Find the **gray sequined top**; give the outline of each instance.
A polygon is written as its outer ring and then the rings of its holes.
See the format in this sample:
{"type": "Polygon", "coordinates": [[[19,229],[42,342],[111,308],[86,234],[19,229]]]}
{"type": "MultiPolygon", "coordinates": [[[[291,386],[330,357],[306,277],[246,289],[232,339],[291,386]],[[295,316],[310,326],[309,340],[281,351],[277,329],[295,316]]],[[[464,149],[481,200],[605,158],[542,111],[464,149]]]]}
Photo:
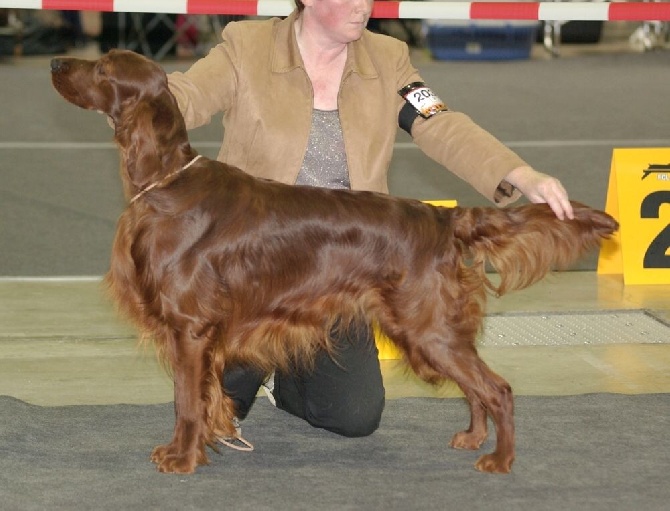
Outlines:
{"type": "Polygon", "coordinates": [[[350,189],[349,173],[338,110],[327,111],[314,109],[312,116],[312,124],[306,153],[297,179],[296,184],[336,189],[350,189]]]}

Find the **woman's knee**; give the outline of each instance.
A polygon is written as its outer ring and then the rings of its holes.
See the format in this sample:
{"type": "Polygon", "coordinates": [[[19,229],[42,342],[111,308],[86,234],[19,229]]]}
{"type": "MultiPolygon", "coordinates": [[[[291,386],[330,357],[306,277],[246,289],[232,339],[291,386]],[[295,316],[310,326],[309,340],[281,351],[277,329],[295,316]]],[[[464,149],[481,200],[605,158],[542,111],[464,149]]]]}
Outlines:
{"type": "Polygon", "coordinates": [[[361,401],[347,403],[349,406],[340,406],[335,414],[332,409],[325,409],[321,410],[310,409],[306,415],[306,420],[312,425],[316,427],[322,428],[342,436],[354,438],[368,436],[375,432],[378,428],[380,424],[385,401],[382,389],[382,394],[373,400],[361,401]]]}
{"type": "Polygon", "coordinates": [[[380,408],[372,413],[368,413],[344,420],[340,427],[340,434],[343,436],[352,438],[369,436],[377,430],[380,424],[383,410],[383,404],[380,408]]]}

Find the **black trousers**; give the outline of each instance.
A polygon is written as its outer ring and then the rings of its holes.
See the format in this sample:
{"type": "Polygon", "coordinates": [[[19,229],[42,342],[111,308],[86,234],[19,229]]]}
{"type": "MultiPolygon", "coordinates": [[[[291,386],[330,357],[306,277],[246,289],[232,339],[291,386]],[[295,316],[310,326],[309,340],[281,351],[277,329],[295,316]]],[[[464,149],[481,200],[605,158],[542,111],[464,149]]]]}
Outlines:
{"type": "MultiPolygon", "coordinates": [[[[326,352],[318,354],[313,370],[297,370],[288,374],[276,372],[273,392],[277,407],[305,420],[311,425],[348,437],[368,436],[378,428],[385,402],[385,395],[378,355],[371,328],[364,325],[354,325],[347,330],[333,335],[337,352],[333,359],[326,352]]],[[[268,376],[243,366],[224,370],[224,388],[236,403],[238,419],[245,418],[254,402],[260,386],[268,376]]]]}

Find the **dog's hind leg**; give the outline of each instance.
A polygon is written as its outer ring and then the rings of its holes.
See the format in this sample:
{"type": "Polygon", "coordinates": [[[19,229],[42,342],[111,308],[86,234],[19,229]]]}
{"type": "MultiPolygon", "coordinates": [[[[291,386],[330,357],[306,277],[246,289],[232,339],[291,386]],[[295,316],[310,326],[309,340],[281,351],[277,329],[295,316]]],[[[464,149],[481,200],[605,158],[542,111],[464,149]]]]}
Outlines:
{"type": "Polygon", "coordinates": [[[471,416],[470,424],[467,430],[455,434],[450,442],[450,446],[457,449],[461,449],[474,450],[479,449],[488,436],[487,417],[487,413],[486,408],[473,392],[471,395],[466,395],[466,399],[470,408],[471,416]]]}
{"type": "Polygon", "coordinates": [[[470,425],[467,430],[455,434],[450,443],[452,447],[460,449],[478,449],[487,437],[487,415],[491,416],[496,429],[496,447],[493,453],[482,456],[475,465],[478,470],[485,472],[509,473],[514,457],[514,436],[513,399],[511,387],[505,380],[493,372],[480,358],[473,344],[469,342],[459,342],[455,348],[450,342],[448,334],[439,342],[434,334],[429,336],[430,342],[419,342],[409,358],[412,366],[418,375],[431,382],[449,379],[453,380],[462,390],[469,404],[471,413],[470,425]]]}
{"type": "Polygon", "coordinates": [[[479,330],[483,311],[480,298],[476,291],[440,285],[440,278],[431,279],[439,287],[422,295],[431,297],[412,302],[417,304],[412,317],[401,313],[402,309],[397,309],[394,314],[386,314],[383,327],[387,333],[406,354],[407,361],[418,376],[428,382],[437,383],[451,379],[461,388],[470,406],[471,416],[468,429],[455,435],[451,441],[451,447],[462,449],[478,449],[487,438],[487,416],[491,417],[496,429],[497,441],[495,452],[480,457],[475,467],[481,471],[505,473],[510,471],[514,456],[514,437],[513,398],[511,388],[507,382],[491,370],[478,355],[475,345],[476,336],[479,330]]]}
{"type": "Polygon", "coordinates": [[[455,435],[450,444],[454,448],[476,449],[486,440],[487,421],[487,412],[491,417],[496,427],[496,447],[494,452],[480,457],[475,466],[478,470],[486,472],[509,473],[514,459],[514,413],[512,389],[506,381],[490,369],[481,359],[473,346],[471,350],[460,349],[449,354],[448,376],[456,382],[463,391],[471,409],[471,423],[468,429],[455,435]]]}

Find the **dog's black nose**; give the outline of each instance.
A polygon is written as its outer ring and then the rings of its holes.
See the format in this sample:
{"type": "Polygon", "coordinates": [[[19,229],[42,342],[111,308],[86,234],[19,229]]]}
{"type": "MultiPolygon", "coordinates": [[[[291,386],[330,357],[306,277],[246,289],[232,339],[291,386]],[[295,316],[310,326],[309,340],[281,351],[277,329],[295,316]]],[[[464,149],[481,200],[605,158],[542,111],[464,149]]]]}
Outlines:
{"type": "Polygon", "coordinates": [[[53,58],[50,63],[51,71],[54,72],[65,70],[67,67],[67,63],[63,60],[59,58],[53,58]]]}

